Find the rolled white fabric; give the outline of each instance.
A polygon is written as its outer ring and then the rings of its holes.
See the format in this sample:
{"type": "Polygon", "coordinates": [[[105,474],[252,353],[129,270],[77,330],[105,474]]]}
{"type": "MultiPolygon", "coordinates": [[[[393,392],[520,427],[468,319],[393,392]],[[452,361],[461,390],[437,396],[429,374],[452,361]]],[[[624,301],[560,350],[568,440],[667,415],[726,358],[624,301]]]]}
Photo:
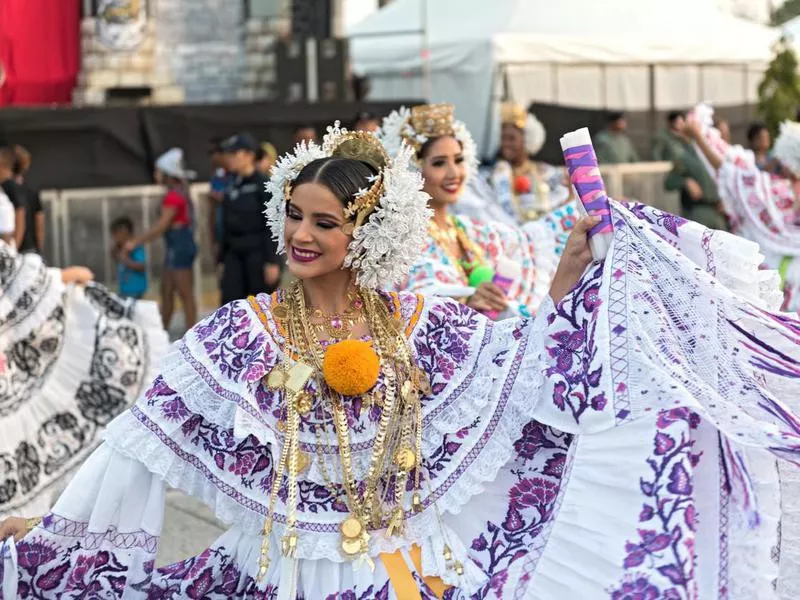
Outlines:
{"type": "Polygon", "coordinates": [[[561,145],[571,182],[576,190],[581,202],[582,207],[586,213],[592,216],[599,216],[602,220],[590,230],[589,241],[593,256],[597,260],[601,260],[606,257],[613,238],[613,229],[609,201],[599,169],[598,162],[592,144],[591,137],[587,128],[583,128],[564,135],[560,140],[561,145]]]}

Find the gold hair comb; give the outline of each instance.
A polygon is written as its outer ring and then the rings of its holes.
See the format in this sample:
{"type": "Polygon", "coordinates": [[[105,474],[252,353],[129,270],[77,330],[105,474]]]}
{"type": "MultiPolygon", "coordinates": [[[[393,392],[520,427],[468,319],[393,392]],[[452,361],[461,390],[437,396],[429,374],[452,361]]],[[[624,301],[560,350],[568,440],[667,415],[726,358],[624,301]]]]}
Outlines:
{"type": "Polygon", "coordinates": [[[349,219],[356,215],[355,228],[359,227],[378,204],[384,192],[382,170],[389,162],[389,158],[380,142],[373,133],[362,131],[347,132],[337,144],[331,155],[334,158],[345,158],[359,160],[372,166],[378,173],[370,188],[356,198],[344,211],[345,217],[349,219]]]}

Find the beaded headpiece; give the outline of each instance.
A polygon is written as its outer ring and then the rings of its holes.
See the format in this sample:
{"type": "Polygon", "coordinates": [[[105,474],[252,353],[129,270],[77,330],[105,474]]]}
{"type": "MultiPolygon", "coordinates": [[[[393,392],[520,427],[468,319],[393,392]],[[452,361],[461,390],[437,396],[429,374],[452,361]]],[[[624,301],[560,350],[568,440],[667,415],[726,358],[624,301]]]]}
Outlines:
{"type": "Polygon", "coordinates": [[[414,153],[413,149],[404,144],[396,156],[392,158],[379,138],[372,132],[351,132],[341,128],[338,121],[333,127],[329,127],[321,145],[305,141],[298,144],[293,152],[280,157],[274,167],[266,189],[270,196],[265,209],[266,218],[279,252],[285,252],[284,229],[287,204],[291,198],[293,183],[304,167],[315,160],[326,158],[338,158],[358,160],[370,164],[378,173],[366,181],[370,186],[359,190],[345,212],[346,223],[342,230],[353,237],[343,266],[356,270],[357,284],[376,289],[391,287],[405,277],[424,246],[430,214],[427,204],[427,195],[422,190],[423,182],[419,173],[409,168],[414,153]]]}
{"type": "Polygon", "coordinates": [[[417,106],[410,110],[404,107],[392,113],[384,119],[379,135],[389,156],[395,157],[404,143],[412,146],[418,153],[428,140],[444,136],[452,136],[460,143],[467,168],[468,175],[476,174],[478,168],[477,147],[464,123],[455,119],[453,106],[449,104],[431,104],[417,106]]]}

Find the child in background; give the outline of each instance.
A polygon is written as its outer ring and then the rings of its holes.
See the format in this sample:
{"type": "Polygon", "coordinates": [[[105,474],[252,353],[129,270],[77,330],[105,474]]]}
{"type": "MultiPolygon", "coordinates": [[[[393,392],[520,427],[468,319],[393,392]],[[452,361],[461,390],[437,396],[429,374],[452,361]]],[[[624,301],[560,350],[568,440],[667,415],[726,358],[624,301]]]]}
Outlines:
{"type": "Polygon", "coordinates": [[[129,252],[124,251],[126,243],[133,238],[134,229],[131,219],[127,217],[120,217],[111,224],[111,233],[114,240],[114,247],[112,251],[112,255],[117,263],[119,286],[120,296],[141,299],[147,291],[146,259],[143,245],[139,245],[129,252]]]}

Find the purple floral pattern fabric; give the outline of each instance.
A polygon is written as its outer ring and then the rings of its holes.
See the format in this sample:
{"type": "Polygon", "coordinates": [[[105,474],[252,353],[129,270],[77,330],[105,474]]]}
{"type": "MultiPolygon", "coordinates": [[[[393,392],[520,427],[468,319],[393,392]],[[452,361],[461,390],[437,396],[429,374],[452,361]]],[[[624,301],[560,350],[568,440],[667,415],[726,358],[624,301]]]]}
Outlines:
{"type": "Polygon", "coordinates": [[[694,451],[695,442],[692,437],[702,421],[699,416],[685,407],[661,411],[658,415],[652,453],[647,462],[651,475],[640,479],[640,488],[644,499],[639,517],[638,538],[626,541],[623,567],[628,573],[618,587],[610,591],[612,600],[671,598],[675,600],[688,600],[696,596],[694,576],[695,562],[695,535],[698,515],[695,509],[693,473],[701,460],[702,454],[694,451]]]}
{"type": "Polygon", "coordinates": [[[468,361],[474,361],[475,356],[471,354],[472,339],[480,331],[483,318],[471,309],[459,303],[449,301],[438,304],[430,310],[425,321],[418,326],[413,341],[418,365],[430,375],[434,395],[441,393],[452,379],[457,369],[468,361]]]}
{"type": "Polygon", "coordinates": [[[597,328],[600,321],[599,309],[602,303],[600,292],[602,266],[595,266],[584,275],[573,290],[560,302],[555,311],[548,316],[550,326],[548,330],[547,351],[551,360],[546,371],[552,390],[552,402],[559,411],[569,416],[577,425],[588,411],[602,413],[610,401],[601,385],[604,358],[597,344],[597,328]]]}
{"type": "Polygon", "coordinates": [[[473,600],[512,597],[513,581],[509,588],[508,571],[512,564],[526,557],[539,544],[543,545],[547,541],[542,539],[555,514],[556,501],[562,482],[563,470],[572,436],[543,425],[533,420],[526,425],[520,438],[514,443],[515,457],[509,468],[514,477],[514,482],[509,489],[505,515],[487,515],[482,533],[471,541],[470,556],[487,575],[488,581],[478,593],[472,596],[473,600]]]}

